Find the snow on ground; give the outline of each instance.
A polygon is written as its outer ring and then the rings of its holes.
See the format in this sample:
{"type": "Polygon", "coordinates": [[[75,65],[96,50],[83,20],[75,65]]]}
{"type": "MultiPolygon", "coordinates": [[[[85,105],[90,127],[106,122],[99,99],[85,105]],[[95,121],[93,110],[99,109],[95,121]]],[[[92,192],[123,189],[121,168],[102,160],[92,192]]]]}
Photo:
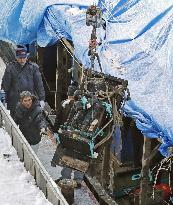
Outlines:
{"type": "Polygon", "coordinates": [[[35,185],[35,181],[31,174],[25,170],[24,165],[19,159],[16,152],[15,148],[12,146],[10,137],[1,127],[0,129],[0,204],[3,205],[51,205],[51,204],[45,197],[42,191],[35,185]]]}

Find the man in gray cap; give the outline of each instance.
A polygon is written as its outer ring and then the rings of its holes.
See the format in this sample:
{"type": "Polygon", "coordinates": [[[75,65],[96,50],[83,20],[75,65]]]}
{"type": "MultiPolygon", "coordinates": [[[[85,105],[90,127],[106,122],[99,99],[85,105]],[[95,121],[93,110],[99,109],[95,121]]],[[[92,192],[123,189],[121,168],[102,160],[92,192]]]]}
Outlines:
{"type": "Polygon", "coordinates": [[[20,97],[20,93],[23,91],[28,91],[37,96],[40,102],[40,105],[43,109],[44,107],[45,93],[41,76],[38,65],[29,61],[28,60],[28,55],[26,46],[20,45],[16,48],[16,61],[13,62],[8,65],[7,66],[4,75],[2,79],[1,89],[5,90],[6,95],[7,109],[9,109],[12,117],[14,117],[15,109],[20,97]]]}

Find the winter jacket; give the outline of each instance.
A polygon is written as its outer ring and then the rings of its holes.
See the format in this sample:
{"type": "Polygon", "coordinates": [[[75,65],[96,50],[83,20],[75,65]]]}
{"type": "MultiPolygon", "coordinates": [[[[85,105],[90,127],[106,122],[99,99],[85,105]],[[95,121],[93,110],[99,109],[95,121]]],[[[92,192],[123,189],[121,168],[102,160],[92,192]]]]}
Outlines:
{"type": "Polygon", "coordinates": [[[41,128],[46,128],[47,126],[47,124],[43,116],[41,108],[38,101],[35,99],[33,99],[33,103],[31,107],[31,108],[28,109],[25,107],[19,102],[17,105],[15,114],[14,119],[17,125],[19,125],[19,127],[21,131],[29,143],[29,144],[34,145],[40,142],[41,138],[40,132],[41,128]]]}
{"type": "Polygon", "coordinates": [[[1,88],[5,91],[6,95],[7,108],[11,111],[12,118],[13,117],[18,100],[19,102],[20,93],[23,91],[29,91],[33,94],[37,96],[39,100],[45,100],[45,93],[44,89],[41,75],[38,67],[37,64],[28,61],[23,67],[16,61],[14,61],[7,66],[3,77],[2,82],[1,88]]]}

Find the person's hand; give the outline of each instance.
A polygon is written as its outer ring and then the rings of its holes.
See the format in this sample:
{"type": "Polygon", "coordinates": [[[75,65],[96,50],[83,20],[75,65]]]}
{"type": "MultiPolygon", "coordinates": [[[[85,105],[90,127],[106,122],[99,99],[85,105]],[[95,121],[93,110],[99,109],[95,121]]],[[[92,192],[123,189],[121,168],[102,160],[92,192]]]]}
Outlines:
{"type": "Polygon", "coordinates": [[[42,99],[40,102],[40,106],[43,110],[45,106],[45,103],[42,99]]]}
{"type": "Polygon", "coordinates": [[[91,104],[89,103],[87,103],[87,107],[86,105],[87,109],[91,108],[91,104]]]}
{"type": "Polygon", "coordinates": [[[47,132],[45,128],[41,128],[40,133],[40,135],[47,135],[47,132]]]}

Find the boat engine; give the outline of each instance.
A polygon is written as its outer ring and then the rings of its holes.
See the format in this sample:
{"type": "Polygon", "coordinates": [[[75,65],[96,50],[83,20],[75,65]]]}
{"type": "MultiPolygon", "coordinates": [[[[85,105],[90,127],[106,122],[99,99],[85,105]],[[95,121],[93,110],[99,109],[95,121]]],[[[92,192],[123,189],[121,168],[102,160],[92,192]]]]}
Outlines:
{"type": "Polygon", "coordinates": [[[56,152],[57,156],[57,164],[69,166],[73,168],[81,171],[86,172],[88,168],[91,161],[96,158],[99,154],[99,148],[104,145],[112,136],[112,132],[114,131],[114,124],[121,123],[121,115],[119,110],[123,103],[125,99],[125,93],[127,89],[127,81],[108,75],[107,76],[102,73],[98,73],[90,70],[89,79],[88,76],[88,71],[84,72],[86,78],[80,90],[76,90],[74,94],[74,102],[67,119],[65,123],[62,125],[58,131],[59,138],[58,140],[60,144],[59,145],[56,152]]]}

